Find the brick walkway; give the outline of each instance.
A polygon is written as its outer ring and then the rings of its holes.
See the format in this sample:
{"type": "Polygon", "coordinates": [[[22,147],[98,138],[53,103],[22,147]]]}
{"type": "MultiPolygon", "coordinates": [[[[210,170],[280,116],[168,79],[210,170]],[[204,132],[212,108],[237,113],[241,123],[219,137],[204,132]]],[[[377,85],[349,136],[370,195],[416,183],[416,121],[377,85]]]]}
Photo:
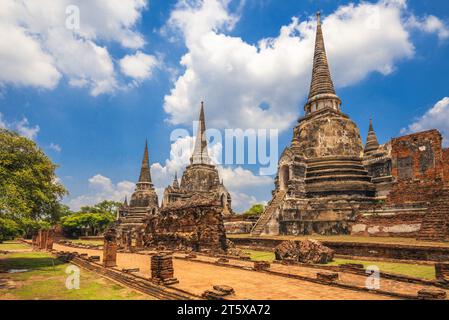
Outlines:
{"type": "MultiPolygon", "coordinates": [[[[386,296],[333,287],[305,281],[250,271],[189,261],[174,259],[175,276],[179,279],[180,283],[174,287],[199,295],[206,290],[211,289],[213,285],[220,284],[229,285],[236,290],[236,299],[284,299],[299,300],[303,299],[320,300],[350,299],[355,300],[369,300],[392,299],[386,296]]],[[[136,267],[140,268],[140,276],[149,277],[150,271],[150,256],[139,254],[119,253],[117,259],[118,268],[129,268],[136,267]]],[[[63,251],[69,251],[102,256],[101,250],[73,248],[55,244],[53,249],[63,251]]],[[[253,266],[250,262],[231,260],[232,263],[247,266],[253,266]]],[[[213,261],[217,259],[199,256],[202,261],[213,261]]],[[[185,256],[180,253],[175,256],[185,256]]]]}

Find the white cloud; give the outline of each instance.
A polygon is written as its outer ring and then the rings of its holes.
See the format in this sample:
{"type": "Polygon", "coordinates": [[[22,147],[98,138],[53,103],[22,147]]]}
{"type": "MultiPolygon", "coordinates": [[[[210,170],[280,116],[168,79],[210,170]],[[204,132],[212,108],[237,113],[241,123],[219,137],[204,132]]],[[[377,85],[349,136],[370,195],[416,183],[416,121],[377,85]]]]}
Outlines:
{"type": "Polygon", "coordinates": [[[121,72],[127,76],[135,79],[141,81],[150,78],[152,75],[154,68],[158,66],[158,61],[156,57],[152,55],[148,55],[139,51],[134,55],[128,55],[121,59],[120,62],[121,72]]]}
{"type": "MultiPolygon", "coordinates": [[[[267,186],[273,186],[273,179],[270,177],[256,175],[249,170],[244,169],[241,167],[224,167],[219,165],[221,157],[222,146],[219,142],[209,148],[209,153],[213,162],[217,165],[220,176],[223,180],[224,184],[231,194],[232,200],[232,206],[235,211],[241,212],[247,209],[256,203],[265,203],[265,193],[267,186]]],[[[179,179],[189,162],[195,140],[195,137],[187,136],[179,139],[171,145],[170,158],[166,160],[164,164],[156,163],[151,166],[152,177],[160,200],[162,199],[164,189],[173,182],[174,173],[178,173],[179,179]]]]}
{"type": "MultiPolygon", "coordinates": [[[[246,43],[241,37],[227,35],[233,29],[239,17],[228,8],[229,0],[180,1],[172,13],[166,29],[179,30],[188,50],[179,63],[186,70],[177,79],[169,95],[165,97],[164,109],[169,115],[170,122],[174,124],[188,123],[196,118],[196,105],[205,98],[211,126],[215,127],[270,128],[275,126],[282,130],[288,128],[295,119],[309,88],[316,22],[313,17],[302,22],[294,16],[290,24],[282,26],[277,37],[261,39],[257,44],[246,43]]],[[[414,48],[404,16],[414,16],[407,10],[406,1],[392,0],[381,0],[376,3],[363,2],[357,5],[351,4],[339,7],[335,12],[324,18],[323,27],[332,73],[337,87],[348,86],[363,80],[371,73],[376,72],[386,75],[392,73],[398,61],[414,57],[414,48]]],[[[434,33],[438,30],[430,28],[434,33]]]]}
{"type": "Polygon", "coordinates": [[[59,145],[54,143],[50,143],[49,148],[54,151],[59,153],[63,150],[62,149],[59,145]]]}
{"type": "Polygon", "coordinates": [[[34,126],[30,126],[28,119],[24,117],[22,120],[18,121],[8,122],[4,119],[2,114],[0,112],[0,128],[11,130],[16,132],[20,135],[29,139],[34,140],[35,140],[40,130],[40,128],[38,125],[34,126]]]}
{"type": "Polygon", "coordinates": [[[409,127],[401,129],[401,134],[413,133],[433,129],[438,129],[442,134],[444,138],[443,143],[445,147],[449,147],[449,97],[445,97],[438,102],[431,108],[422,116],[413,123],[408,126],[409,127]]]}
{"type": "Polygon", "coordinates": [[[449,29],[446,23],[437,17],[432,15],[430,15],[423,18],[413,16],[408,20],[408,24],[410,28],[415,28],[424,32],[431,33],[437,33],[439,40],[446,40],[449,36],[449,29]]]}
{"type": "Polygon", "coordinates": [[[104,200],[124,201],[123,199],[133,193],[136,184],[129,181],[123,181],[116,184],[113,184],[110,178],[98,174],[88,179],[89,185],[89,191],[87,194],[79,196],[68,201],[67,203],[72,210],[77,211],[83,206],[89,206],[94,205],[104,200]]]}
{"type": "Polygon", "coordinates": [[[134,30],[143,10],[147,7],[147,0],[93,0],[89,1],[77,0],[42,0],[38,1],[30,0],[17,1],[13,0],[1,0],[0,5],[0,80],[0,85],[28,86],[47,89],[51,89],[57,86],[62,77],[67,78],[70,85],[77,87],[87,87],[93,96],[105,93],[110,93],[120,87],[117,80],[113,60],[106,46],[111,42],[117,42],[125,48],[134,50],[142,47],[145,43],[143,36],[134,30]],[[66,27],[68,19],[72,22],[73,12],[65,12],[69,5],[79,7],[79,28],[71,29],[66,27]]]}

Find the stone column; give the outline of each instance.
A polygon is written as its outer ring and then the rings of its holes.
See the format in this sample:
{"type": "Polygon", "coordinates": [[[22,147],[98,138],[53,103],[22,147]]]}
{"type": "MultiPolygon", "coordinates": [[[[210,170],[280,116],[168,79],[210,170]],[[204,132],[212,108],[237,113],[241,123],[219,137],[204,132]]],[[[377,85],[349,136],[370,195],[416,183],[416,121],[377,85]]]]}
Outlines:
{"type": "Polygon", "coordinates": [[[107,268],[112,267],[116,267],[117,247],[116,229],[111,228],[106,231],[104,238],[103,255],[103,266],[107,268]]]}
{"type": "Polygon", "coordinates": [[[164,284],[166,285],[171,284],[178,283],[178,280],[174,277],[173,260],[171,255],[165,254],[158,254],[151,257],[151,280],[158,284],[164,284]]]}
{"type": "Polygon", "coordinates": [[[143,247],[143,234],[142,230],[138,230],[137,232],[136,230],[136,241],[135,245],[136,249],[142,249],[143,247]]]}
{"type": "Polygon", "coordinates": [[[49,251],[53,250],[54,237],[54,233],[53,230],[47,230],[46,235],[47,233],[45,248],[48,252],[49,251]]]}

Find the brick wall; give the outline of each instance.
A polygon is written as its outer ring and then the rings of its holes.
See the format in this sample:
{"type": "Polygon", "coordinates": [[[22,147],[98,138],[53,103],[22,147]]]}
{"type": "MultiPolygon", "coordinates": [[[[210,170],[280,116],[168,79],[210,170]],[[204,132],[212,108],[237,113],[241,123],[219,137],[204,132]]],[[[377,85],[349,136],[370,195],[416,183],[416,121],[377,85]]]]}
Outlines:
{"type": "Polygon", "coordinates": [[[448,167],[444,165],[443,155],[448,156],[442,149],[442,136],[436,129],[392,139],[392,174],[396,181],[387,199],[387,204],[402,204],[406,203],[429,202],[433,200],[435,193],[442,187],[444,169],[448,167]]]}
{"type": "Polygon", "coordinates": [[[443,170],[444,180],[445,184],[449,184],[449,148],[443,150],[443,170]]]}
{"type": "Polygon", "coordinates": [[[423,219],[423,215],[419,214],[396,214],[398,215],[384,216],[380,216],[358,217],[355,222],[351,226],[351,235],[359,236],[400,237],[416,237],[420,231],[423,219]]]}

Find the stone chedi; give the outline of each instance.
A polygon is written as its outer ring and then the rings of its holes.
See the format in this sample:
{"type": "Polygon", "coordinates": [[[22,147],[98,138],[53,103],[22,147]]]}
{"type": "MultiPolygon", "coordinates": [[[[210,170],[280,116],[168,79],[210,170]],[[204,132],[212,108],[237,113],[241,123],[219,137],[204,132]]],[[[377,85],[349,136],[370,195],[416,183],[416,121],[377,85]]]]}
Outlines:
{"type": "Polygon", "coordinates": [[[172,185],[165,189],[162,208],[165,208],[176,202],[194,202],[199,199],[213,200],[220,203],[223,210],[223,215],[228,216],[232,214],[231,203],[231,196],[221,181],[216,166],[213,164],[208,152],[204,107],[202,102],[201,107],[197,134],[193,153],[190,159],[190,165],[188,165],[181,179],[180,185],[176,174],[172,185]]]}
{"type": "Polygon", "coordinates": [[[379,144],[371,119],[366,144],[363,145],[358,127],[341,109],[342,102],[335,91],[327,58],[320,16],[318,12],[315,48],[310,93],[304,108],[305,114],[294,129],[291,145],[284,150],[279,161],[273,198],[250,233],[254,235],[267,234],[354,234],[376,236],[404,236],[431,239],[449,238],[449,207],[442,205],[449,196],[449,149],[442,149],[442,135],[435,129],[393,139],[384,145],[379,144]]]}
{"type": "Polygon", "coordinates": [[[150,171],[148,145],[146,141],[140,174],[135,190],[128,205],[127,199],[118,210],[118,215],[116,223],[116,227],[118,235],[118,239],[122,246],[126,247],[130,245],[133,239],[139,240],[142,233],[145,227],[145,222],[147,217],[157,215],[159,210],[158,197],[153,186],[150,171]]]}

